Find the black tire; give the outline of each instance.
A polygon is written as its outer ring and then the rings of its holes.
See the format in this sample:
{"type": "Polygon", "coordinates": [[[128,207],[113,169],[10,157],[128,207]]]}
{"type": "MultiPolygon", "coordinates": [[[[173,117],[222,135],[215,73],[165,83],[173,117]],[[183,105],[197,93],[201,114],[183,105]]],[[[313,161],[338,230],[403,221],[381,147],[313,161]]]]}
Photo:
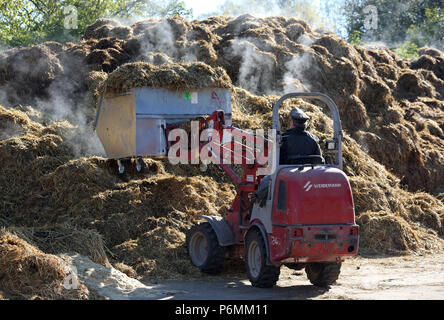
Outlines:
{"type": "Polygon", "coordinates": [[[186,240],[186,244],[191,263],[200,269],[202,273],[212,274],[216,274],[221,272],[223,268],[225,257],[225,249],[219,245],[219,243],[216,234],[211,226],[208,222],[204,222],[192,227],[187,234],[186,240]]]}
{"type": "Polygon", "coordinates": [[[276,267],[275,265],[267,265],[268,255],[263,237],[259,230],[255,229],[249,231],[246,237],[245,246],[245,259],[247,274],[250,281],[253,286],[263,288],[269,288],[275,285],[279,278],[280,272],[280,267],[276,267]]]}
{"type": "Polygon", "coordinates": [[[338,279],[342,262],[331,262],[329,263],[308,263],[305,268],[306,273],[308,278],[313,285],[323,287],[327,287],[332,284],[338,279]]]}

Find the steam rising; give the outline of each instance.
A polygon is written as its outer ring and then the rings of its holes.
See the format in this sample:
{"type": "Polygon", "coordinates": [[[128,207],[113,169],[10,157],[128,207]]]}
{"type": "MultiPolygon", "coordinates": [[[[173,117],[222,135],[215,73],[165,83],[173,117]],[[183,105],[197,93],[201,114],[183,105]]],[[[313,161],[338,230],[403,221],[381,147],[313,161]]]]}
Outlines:
{"type": "Polygon", "coordinates": [[[141,45],[141,59],[150,59],[149,52],[158,52],[163,53],[171,57],[178,57],[178,51],[175,42],[173,31],[169,23],[165,20],[159,20],[155,27],[149,28],[145,31],[143,37],[138,38],[141,45]]]}
{"type": "Polygon", "coordinates": [[[304,75],[307,71],[311,69],[312,63],[312,59],[310,55],[306,53],[301,54],[293,57],[286,65],[286,69],[288,70],[284,75],[284,93],[297,92],[306,91],[310,91],[311,87],[310,82],[304,75]]]}
{"type": "MultiPolygon", "coordinates": [[[[62,64],[58,55],[42,45],[31,47],[18,52],[14,49],[5,52],[0,68],[0,73],[5,81],[0,86],[0,103],[6,107],[14,107],[25,112],[35,121],[45,124],[56,122],[67,121],[75,127],[66,132],[65,141],[72,148],[75,157],[95,155],[104,155],[104,151],[97,137],[93,131],[91,124],[95,112],[88,103],[88,94],[82,91],[81,85],[84,70],[86,66],[73,59],[62,64]],[[26,107],[22,105],[30,105],[33,107],[26,107]]],[[[22,133],[13,126],[3,129],[0,138],[5,139],[18,136],[22,133]]]]}
{"type": "Polygon", "coordinates": [[[241,61],[239,73],[238,85],[244,89],[254,92],[260,91],[265,92],[271,92],[273,81],[275,81],[274,73],[276,62],[272,55],[261,52],[249,41],[245,39],[235,39],[231,47],[233,56],[240,57],[241,61]]]}
{"type": "MultiPolygon", "coordinates": [[[[35,120],[45,123],[57,121],[68,121],[77,128],[66,133],[65,138],[76,156],[105,155],[102,145],[92,128],[95,112],[91,105],[91,98],[82,86],[89,70],[83,59],[75,59],[63,52],[54,51],[43,45],[30,47],[29,52],[22,53],[17,60],[5,59],[17,53],[17,48],[3,53],[0,63],[0,75],[9,76],[7,70],[15,70],[10,82],[17,87],[11,88],[9,82],[0,82],[0,103],[6,106],[13,107],[19,104],[30,105],[43,116],[35,120]],[[36,87],[27,87],[26,82],[30,74],[35,81],[36,87]],[[38,88],[38,81],[48,84],[38,88]]],[[[285,92],[306,90],[310,88],[310,83],[303,75],[305,71],[309,70],[312,62],[309,55],[304,54],[294,57],[283,66],[279,66],[274,55],[258,49],[261,45],[256,38],[236,37],[225,50],[233,61],[238,61],[238,73],[236,85],[253,92],[284,94],[285,92]],[[286,84],[283,92],[275,92],[275,82],[283,80],[286,84]],[[285,70],[283,79],[276,79],[276,71],[278,67],[285,70]]],[[[198,41],[200,34],[195,32],[190,26],[179,35],[167,19],[150,19],[133,24],[134,38],[140,46],[139,53],[133,60],[141,60],[156,64],[168,62],[184,61],[189,62],[199,60],[201,45],[198,41]],[[141,28],[138,33],[134,27],[139,24],[141,28]]],[[[12,126],[2,130],[1,139],[20,135],[16,128],[12,126]]],[[[313,40],[304,34],[296,40],[300,43],[310,47],[313,40]]],[[[261,27],[261,19],[249,16],[250,24],[261,27]]],[[[117,28],[126,28],[117,20],[113,25],[117,28]]],[[[274,9],[270,13],[281,14],[274,9]]],[[[233,30],[238,34],[243,30],[233,30]]]]}
{"type": "MultiPolygon", "coordinates": [[[[93,113],[87,109],[86,105],[82,104],[77,104],[73,101],[66,100],[66,96],[62,94],[55,88],[51,88],[49,91],[50,95],[49,99],[41,100],[37,101],[35,107],[45,116],[47,121],[52,122],[56,122],[67,121],[77,128],[70,130],[65,133],[65,142],[69,144],[73,152],[76,157],[97,155],[101,156],[105,156],[104,150],[99,140],[92,127],[92,121],[93,113]]],[[[69,82],[66,82],[67,87],[71,85],[69,82]]]]}

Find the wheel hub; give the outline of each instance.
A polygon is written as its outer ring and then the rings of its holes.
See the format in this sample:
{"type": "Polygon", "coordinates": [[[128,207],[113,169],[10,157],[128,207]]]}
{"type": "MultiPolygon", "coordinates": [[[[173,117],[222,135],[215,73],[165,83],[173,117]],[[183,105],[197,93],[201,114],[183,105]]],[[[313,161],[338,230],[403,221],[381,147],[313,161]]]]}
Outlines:
{"type": "Polygon", "coordinates": [[[208,245],[207,240],[203,233],[199,232],[197,232],[192,235],[190,242],[190,246],[189,250],[190,256],[193,262],[196,266],[200,266],[204,264],[207,258],[208,254],[208,245]]]}
{"type": "Polygon", "coordinates": [[[250,244],[248,252],[248,263],[250,274],[254,277],[258,277],[260,272],[261,266],[261,260],[262,260],[259,246],[257,242],[254,241],[250,243],[250,244]]]}

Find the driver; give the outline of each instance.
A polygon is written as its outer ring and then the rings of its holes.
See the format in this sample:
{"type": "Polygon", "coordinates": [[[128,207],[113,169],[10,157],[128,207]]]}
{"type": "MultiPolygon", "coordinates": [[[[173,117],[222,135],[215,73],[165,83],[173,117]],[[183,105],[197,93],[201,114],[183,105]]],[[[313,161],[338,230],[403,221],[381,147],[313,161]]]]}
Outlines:
{"type": "MultiPolygon", "coordinates": [[[[297,160],[289,160],[293,157],[299,157],[317,155],[321,157],[322,155],[317,136],[314,135],[306,131],[307,122],[310,118],[301,110],[298,108],[294,108],[290,113],[291,122],[290,125],[290,129],[283,133],[282,138],[282,143],[280,149],[280,164],[297,164],[297,160]]],[[[264,176],[255,195],[256,199],[260,206],[264,206],[268,192],[269,185],[271,180],[271,176],[264,176]]]]}
{"type": "Polygon", "coordinates": [[[290,129],[283,133],[282,138],[282,143],[280,149],[280,164],[295,164],[289,162],[290,158],[299,156],[302,157],[308,155],[317,155],[322,156],[321,150],[319,144],[319,139],[314,135],[306,131],[307,122],[310,118],[301,110],[298,108],[294,108],[290,113],[291,122],[290,125],[290,129]]]}

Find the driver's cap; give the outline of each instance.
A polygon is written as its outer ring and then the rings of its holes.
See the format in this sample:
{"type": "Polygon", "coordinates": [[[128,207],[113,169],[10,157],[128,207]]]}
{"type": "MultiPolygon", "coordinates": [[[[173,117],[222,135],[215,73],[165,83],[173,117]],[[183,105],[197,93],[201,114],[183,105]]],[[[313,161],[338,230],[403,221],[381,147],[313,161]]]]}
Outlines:
{"type": "Polygon", "coordinates": [[[301,121],[306,121],[310,119],[310,117],[303,112],[303,111],[298,108],[293,108],[290,113],[290,117],[294,120],[301,121]]]}

